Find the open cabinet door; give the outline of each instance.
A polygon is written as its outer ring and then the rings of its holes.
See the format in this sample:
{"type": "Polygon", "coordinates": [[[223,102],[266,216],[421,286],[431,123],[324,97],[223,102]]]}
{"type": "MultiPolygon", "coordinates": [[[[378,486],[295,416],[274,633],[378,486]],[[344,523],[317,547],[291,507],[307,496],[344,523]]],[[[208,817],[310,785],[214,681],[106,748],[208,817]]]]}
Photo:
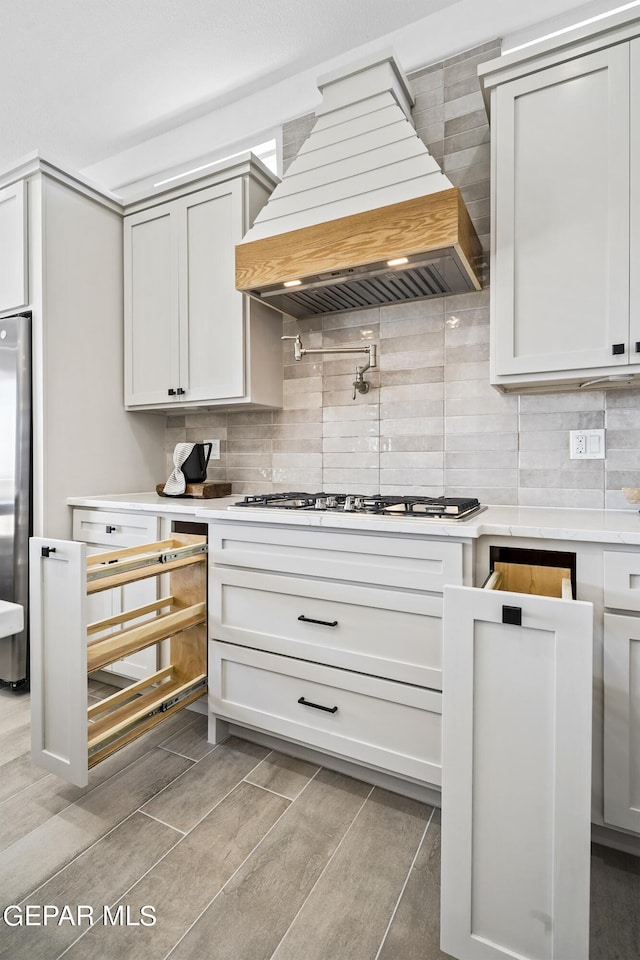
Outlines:
{"type": "Polygon", "coordinates": [[[87,679],[86,618],[86,545],[81,542],[36,538],[30,540],[30,598],[32,741],[32,760],[51,772],[78,786],[85,786],[88,781],[87,736],[87,679]]]}
{"type": "Polygon", "coordinates": [[[443,687],[441,949],[459,960],[587,960],[589,935],[592,651],[592,604],[572,600],[448,585],[444,590],[443,687]]]}

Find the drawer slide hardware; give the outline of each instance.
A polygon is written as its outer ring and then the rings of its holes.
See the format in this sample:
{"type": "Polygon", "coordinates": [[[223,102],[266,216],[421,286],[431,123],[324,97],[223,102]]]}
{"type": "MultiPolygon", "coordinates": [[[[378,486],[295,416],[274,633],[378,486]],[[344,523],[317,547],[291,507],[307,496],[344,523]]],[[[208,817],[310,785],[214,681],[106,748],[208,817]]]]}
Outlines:
{"type": "Polygon", "coordinates": [[[337,620],[330,621],[326,621],[317,619],[309,618],[304,615],[298,616],[298,621],[322,625],[330,627],[335,627],[339,624],[337,620]]]}
{"type": "Polygon", "coordinates": [[[311,702],[307,700],[302,696],[296,701],[300,704],[333,714],[335,714],[338,710],[338,706],[329,707],[311,702]]]}
{"type": "Polygon", "coordinates": [[[180,548],[163,549],[130,559],[118,559],[116,564],[110,559],[100,561],[100,554],[95,558],[95,562],[87,571],[87,582],[98,580],[105,577],[110,577],[117,573],[124,573],[156,565],[169,564],[179,560],[183,560],[207,553],[207,543],[184,546],[180,548]]]}
{"type": "Polygon", "coordinates": [[[138,728],[146,729],[154,717],[166,713],[175,712],[176,705],[192,703],[207,691],[207,677],[202,676],[182,684],[174,675],[170,667],[117,693],[93,706],[89,713],[88,750],[89,766],[92,766],[110,752],[112,747],[126,743],[138,728]],[[161,680],[156,687],[152,682],[156,679],[161,680]]]}

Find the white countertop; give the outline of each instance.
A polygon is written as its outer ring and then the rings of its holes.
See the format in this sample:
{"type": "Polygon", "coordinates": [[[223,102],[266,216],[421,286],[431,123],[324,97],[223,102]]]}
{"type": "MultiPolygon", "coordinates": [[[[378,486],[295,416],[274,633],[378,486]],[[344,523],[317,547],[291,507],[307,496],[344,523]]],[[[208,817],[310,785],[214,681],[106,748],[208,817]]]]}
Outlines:
{"type": "Polygon", "coordinates": [[[6,637],[21,632],[24,626],[24,611],[21,605],[2,600],[0,600],[0,637],[6,637]]]}
{"type": "Polygon", "coordinates": [[[467,539],[475,539],[487,535],[640,545],[640,512],[634,507],[624,510],[602,510],[501,506],[491,506],[468,521],[411,519],[402,517],[378,517],[367,515],[234,507],[242,497],[238,495],[204,501],[186,498],[165,498],[150,492],[68,499],[69,505],[106,510],[125,510],[165,514],[183,514],[201,519],[286,524],[383,533],[406,533],[467,539]]]}
{"type": "MultiPolygon", "coordinates": [[[[171,497],[162,497],[154,492],[136,492],[135,493],[104,495],[87,497],[73,497],[67,498],[67,504],[72,506],[106,510],[122,510],[158,514],[185,514],[193,517],[204,502],[200,499],[171,497]]],[[[236,502],[238,497],[226,498],[229,502],[236,502]]],[[[219,503],[220,499],[211,502],[219,503]]]]}

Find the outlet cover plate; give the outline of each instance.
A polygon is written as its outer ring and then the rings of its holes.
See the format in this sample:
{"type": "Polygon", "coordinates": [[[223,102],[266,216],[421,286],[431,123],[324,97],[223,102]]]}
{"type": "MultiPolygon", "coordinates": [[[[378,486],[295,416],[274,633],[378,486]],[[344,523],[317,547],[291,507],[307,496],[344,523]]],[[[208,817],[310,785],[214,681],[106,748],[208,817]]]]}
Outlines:
{"type": "Polygon", "coordinates": [[[574,430],[570,431],[570,459],[604,459],[605,455],[605,433],[604,429],[593,429],[591,430],[574,430]]]}
{"type": "Polygon", "coordinates": [[[221,456],[220,449],[220,439],[211,439],[202,442],[211,444],[210,460],[220,460],[221,456]]]}

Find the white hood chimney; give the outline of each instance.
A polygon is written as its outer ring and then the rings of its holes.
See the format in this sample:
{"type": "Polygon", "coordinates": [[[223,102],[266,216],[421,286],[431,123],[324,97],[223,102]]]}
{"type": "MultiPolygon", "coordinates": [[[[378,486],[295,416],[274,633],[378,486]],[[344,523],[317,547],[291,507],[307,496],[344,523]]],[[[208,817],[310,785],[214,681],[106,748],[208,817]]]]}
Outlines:
{"type": "Polygon", "coordinates": [[[236,252],[236,287],[290,314],[299,317],[481,288],[477,273],[482,250],[461,197],[417,135],[411,119],[412,98],[406,80],[392,57],[323,77],[318,84],[324,98],[313,129],[236,252]]]}

